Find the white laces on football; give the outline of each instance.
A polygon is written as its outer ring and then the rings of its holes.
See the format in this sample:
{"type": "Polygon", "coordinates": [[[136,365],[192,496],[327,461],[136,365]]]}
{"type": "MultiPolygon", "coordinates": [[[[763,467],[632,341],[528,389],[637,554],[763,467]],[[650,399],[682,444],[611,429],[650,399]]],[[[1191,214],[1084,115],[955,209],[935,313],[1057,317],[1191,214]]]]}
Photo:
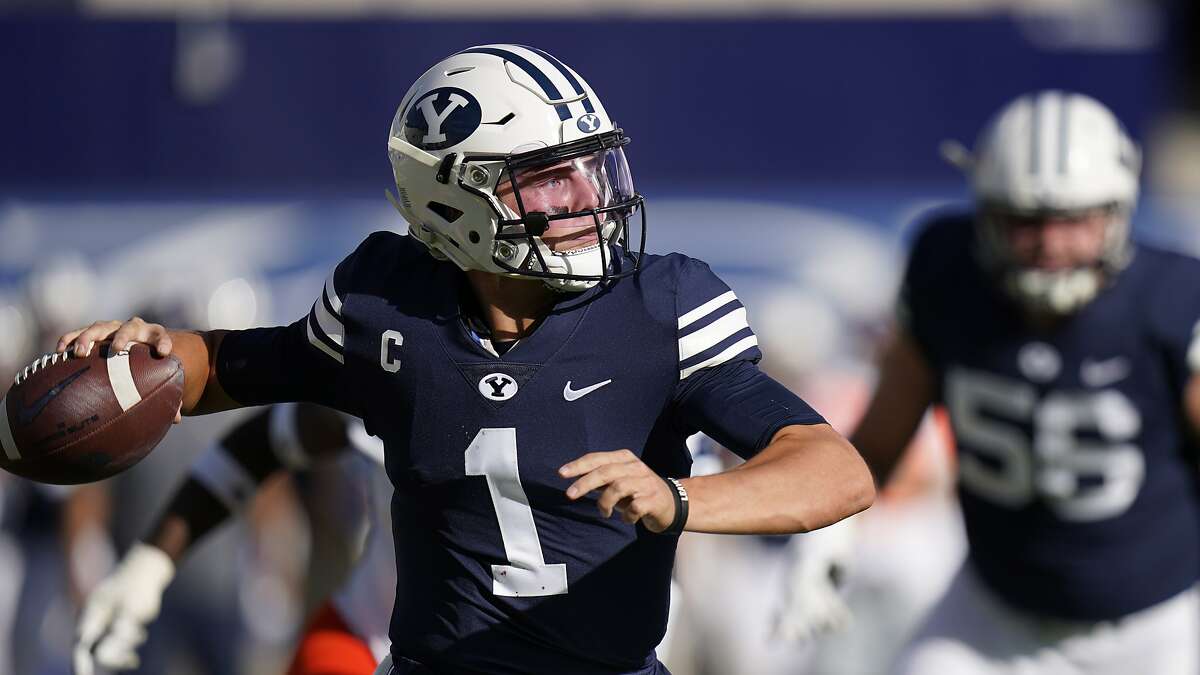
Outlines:
{"type": "Polygon", "coordinates": [[[19,385],[25,381],[39,370],[45,368],[49,365],[57,364],[61,360],[65,362],[71,358],[71,352],[46,354],[35,360],[28,366],[18,373],[14,379],[14,386],[19,385]]]}

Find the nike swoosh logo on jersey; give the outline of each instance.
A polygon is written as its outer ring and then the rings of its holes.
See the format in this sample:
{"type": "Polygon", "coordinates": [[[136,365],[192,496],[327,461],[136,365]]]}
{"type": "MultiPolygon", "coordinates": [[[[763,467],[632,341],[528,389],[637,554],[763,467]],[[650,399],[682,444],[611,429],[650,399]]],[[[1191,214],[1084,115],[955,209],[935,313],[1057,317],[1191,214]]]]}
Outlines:
{"type": "Polygon", "coordinates": [[[22,426],[27,426],[37,419],[51,401],[77,379],[90,369],[90,365],[70,375],[47,391],[30,405],[25,404],[22,396],[22,409],[18,414],[18,423],[22,426]]]}
{"type": "Polygon", "coordinates": [[[1131,371],[1131,365],[1127,357],[1118,356],[1103,360],[1097,360],[1085,359],[1081,365],[1080,378],[1084,385],[1091,387],[1102,387],[1113,384],[1127,377],[1131,371]]]}
{"type": "Polygon", "coordinates": [[[565,400],[570,401],[576,400],[612,382],[613,380],[609,379],[577,390],[573,389],[571,381],[567,382],[564,388],[563,393],[565,400]]]}

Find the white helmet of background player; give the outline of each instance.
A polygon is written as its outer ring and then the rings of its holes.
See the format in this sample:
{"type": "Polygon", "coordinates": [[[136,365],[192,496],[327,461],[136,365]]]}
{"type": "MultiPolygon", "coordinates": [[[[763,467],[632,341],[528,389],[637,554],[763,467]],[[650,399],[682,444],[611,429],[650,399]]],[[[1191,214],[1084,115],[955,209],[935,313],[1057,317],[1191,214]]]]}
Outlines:
{"type": "Polygon", "coordinates": [[[410,224],[410,234],[431,250],[462,268],[516,276],[540,278],[557,291],[576,291],[635,272],[645,245],[644,211],[636,252],[629,252],[629,221],[644,203],[634,189],[622,147],[630,141],[612,122],[595,93],[579,75],[552,56],[535,48],[506,44],[472,47],[441,61],[422,75],[406,94],[394,118],[387,143],[399,197],[392,202],[410,224]],[[627,260],[614,262],[614,249],[627,260]]]}
{"type": "Polygon", "coordinates": [[[1111,111],[1099,102],[1085,95],[1049,90],[1023,96],[1005,106],[981,133],[972,157],[963,152],[950,159],[968,171],[977,205],[982,257],[1008,293],[1032,311],[1053,315],[1069,314],[1093,299],[1106,282],[1127,265],[1131,255],[1130,219],[1136,203],[1139,186],[1140,152],[1111,111]],[[1066,269],[1047,270],[1023,265],[1014,257],[1007,228],[1023,219],[1081,216],[1101,210],[1108,216],[1100,257],[1088,264],[1066,269]]]}

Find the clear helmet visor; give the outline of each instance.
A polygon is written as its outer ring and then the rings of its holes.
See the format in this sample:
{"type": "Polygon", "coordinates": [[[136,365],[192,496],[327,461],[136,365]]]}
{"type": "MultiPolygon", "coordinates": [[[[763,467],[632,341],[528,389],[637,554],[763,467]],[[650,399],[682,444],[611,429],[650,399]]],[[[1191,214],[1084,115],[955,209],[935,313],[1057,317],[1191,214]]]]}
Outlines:
{"type": "Polygon", "coordinates": [[[609,244],[639,207],[631,175],[622,147],[612,147],[569,158],[547,157],[545,161],[519,165],[511,168],[499,179],[494,195],[509,212],[509,218],[501,221],[500,236],[535,236],[554,254],[567,254],[596,247],[602,241],[609,244]]]}

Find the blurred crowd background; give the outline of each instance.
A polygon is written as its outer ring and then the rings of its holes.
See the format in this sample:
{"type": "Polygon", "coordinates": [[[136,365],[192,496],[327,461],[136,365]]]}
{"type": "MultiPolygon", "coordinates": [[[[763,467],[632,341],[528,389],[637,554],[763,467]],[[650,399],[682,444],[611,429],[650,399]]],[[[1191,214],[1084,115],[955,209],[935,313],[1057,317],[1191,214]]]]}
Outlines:
{"type": "MultiPolygon", "coordinates": [[[[175,326],[230,329],[290,321],[304,314],[332,266],[371,230],[405,228],[382,194],[392,184],[383,144],[390,119],[409,84],[440,57],[471,45],[498,42],[532,44],[551,52],[584,74],[634,141],[627,150],[636,184],[647,199],[651,251],[679,250],[710,262],[745,301],[773,371],[847,432],[870,391],[873,350],[888,325],[910,225],[924,210],[967,199],[966,183],[937,153],[944,138],[971,142],[990,114],[1019,93],[1049,86],[1086,92],[1110,106],[1146,149],[1145,196],[1134,220],[1140,237],[1200,252],[1200,13],[1190,0],[338,0],[0,0],[0,388],[67,328],[136,314],[175,326]]],[[[857,620],[835,636],[801,646],[771,640],[770,625],[788,553],[780,539],[685,536],[678,569],[682,622],[670,661],[675,673],[872,673],[944,586],[964,549],[949,491],[952,450],[934,417],[900,481],[869,514],[849,595],[857,620]]],[[[142,673],[220,674],[280,672],[304,618],[329,585],[330,542],[359,525],[348,471],[317,472],[271,482],[246,518],[204,545],[183,568],[151,637],[142,673]]],[[[145,529],[194,456],[237,417],[187,419],[144,464],[113,481],[72,490],[34,486],[0,473],[0,674],[67,674],[78,601],[145,529]]]]}

